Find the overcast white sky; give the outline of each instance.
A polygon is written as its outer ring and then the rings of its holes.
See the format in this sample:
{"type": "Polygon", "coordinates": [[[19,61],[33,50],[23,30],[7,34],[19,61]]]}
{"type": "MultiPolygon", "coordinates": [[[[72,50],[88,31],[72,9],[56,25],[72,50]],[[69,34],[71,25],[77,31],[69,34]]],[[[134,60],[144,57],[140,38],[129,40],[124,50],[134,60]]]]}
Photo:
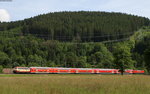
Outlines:
{"type": "Polygon", "coordinates": [[[35,16],[39,14],[47,13],[51,12],[60,11],[82,11],[80,10],[89,11],[99,11],[116,12],[120,12],[137,15],[146,17],[150,18],[150,10],[149,12],[150,6],[150,0],[12,0],[12,2],[4,2],[0,1],[0,21],[10,21],[23,20],[23,19],[35,16]]]}

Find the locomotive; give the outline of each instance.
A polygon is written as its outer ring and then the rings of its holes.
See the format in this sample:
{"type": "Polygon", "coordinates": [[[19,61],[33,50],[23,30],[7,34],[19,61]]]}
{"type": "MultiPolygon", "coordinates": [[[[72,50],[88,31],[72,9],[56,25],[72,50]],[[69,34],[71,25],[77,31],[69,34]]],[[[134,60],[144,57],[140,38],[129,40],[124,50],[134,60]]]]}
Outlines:
{"type": "MultiPolygon", "coordinates": [[[[21,73],[25,74],[23,73],[34,74],[62,74],[60,73],[67,74],[120,74],[120,70],[118,69],[108,69],[92,68],[69,68],[53,67],[16,67],[13,69],[13,73],[21,73]]],[[[144,74],[144,70],[140,70],[126,69],[124,72],[124,73],[129,74],[144,74]]]]}

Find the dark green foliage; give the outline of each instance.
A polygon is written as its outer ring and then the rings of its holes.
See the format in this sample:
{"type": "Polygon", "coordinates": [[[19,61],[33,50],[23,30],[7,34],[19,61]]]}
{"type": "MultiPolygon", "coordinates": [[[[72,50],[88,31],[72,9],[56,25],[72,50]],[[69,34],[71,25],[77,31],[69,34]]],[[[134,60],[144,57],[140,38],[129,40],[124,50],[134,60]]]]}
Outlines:
{"type": "Polygon", "coordinates": [[[0,52],[0,65],[5,66],[9,66],[10,62],[11,61],[9,57],[6,53],[2,52],[0,52]]]}
{"type": "Polygon", "coordinates": [[[5,36],[1,36],[0,41],[0,65],[4,66],[2,67],[7,67],[26,66],[39,66],[62,67],[95,67],[112,68],[113,62],[113,57],[111,53],[105,46],[104,44],[98,43],[86,43],[82,44],[74,42],[63,43],[58,41],[50,40],[45,40],[47,41],[31,36],[19,36],[13,37],[5,36]],[[95,55],[95,60],[98,56],[99,58],[99,60],[98,58],[95,64],[94,57],[95,55]]]}
{"type": "Polygon", "coordinates": [[[145,63],[147,64],[145,64],[148,71],[150,74],[150,47],[147,49],[146,50],[144,54],[145,59],[144,57],[145,60],[145,63]]]}
{"type": "Polygon", "coordinates": [[[121,71],[123,75],[123,71],[126,69],[134,69],[134,65],[135,61],[133,61],[131,55],[132,55],[130,51],[132,50],[126,45],[128,44],[122,43],[117,43],[114,47],[114,51],[113,54],[114,52],[115,62],[114,60],[115,64],[115,67],[121,70],[121,71]]]}
{"type": "Polygon", "coordinates": [[[92,64],[93,65],[97,65],[97,67],[106,68],[113,68],[114,67],[112,61],[113,63],[114,58],[110,51],[107,51],[109,50],[105,47],[106,46],[100,43],[98,43],[94,45],[94,48],[91,55],[90,60],[92,64]]]}
{"type": "Polygon", "coordinates": [[[3,73],[3,67],[4,66],[0,65],[0,73],[3,73]]]}
{"type": "Polygon", "coordinates": [[[82,11],[78,12],[58,12],[41,15],[34,17],[35,18],[26,19],[22,21],[13,22],[7,23],[0,23],[0,31],[9,30],[15,27],[20,27],[21,31],[24,35],[29,34],[33,34],[38,37],[46,39],[64,41],[73,41],[75,40],[85,42],[93,41],[96,42],[108,40],[112,40],[125,38],[130,36],[133,32],[137,30],[143,26],[148,26],[149,24],[149,19],[142,17],[135,16],[121,13],[117,13],[97,12],[91,12],[82,11]]]}
{"type": "Polygon", "coordinates": [[[143,26],[149,25],[149,19],[141,17],[135,16],[119,13],[95,12],[86,12],[80,11],[82,12],[63,12],[51,13],[42,15],[32,18],[21,21],[5,23],[0,23],[0,65],[5,68],[5,67],[28,66],[28,67],[33,66],[61,67],[76,67],[81,68],[85,67],[86,68],[90,67],[97,68],[118,68],[124,71],[124,69],[141,69],[150,70],[149,61],[149,55],[150,39],[150,34],[148,33],[150,30],[148,27],[143,27],[144,31],[136,32],[135,31],[143,26]],[[131,36],[130,40],[128,41],[116,43],[108,43],[106,44],[100,43],[97,41],[105,41],[110,40],[121,39],[129,37],[131,36]],[[131,35],[131,34],[135,33],[132,37],[131,35]]]}
{"type": "Polygon", "coordinates": [[[135,67],[139,69],[144,69],[145,67],[144,56],[139,54],[140,53],[135,52],[133,53],[132,54],[133,60],[137,62],[135,62],[135,67]]]}

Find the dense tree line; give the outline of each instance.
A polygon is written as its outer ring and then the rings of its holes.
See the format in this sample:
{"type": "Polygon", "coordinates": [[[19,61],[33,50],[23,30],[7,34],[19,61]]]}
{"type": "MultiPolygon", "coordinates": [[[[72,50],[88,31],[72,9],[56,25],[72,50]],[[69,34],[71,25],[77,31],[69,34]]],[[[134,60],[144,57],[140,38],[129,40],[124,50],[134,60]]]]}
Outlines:
{"type": "Polygon", "coordinates": [[[112,63],[114,58],[113,57],[112,53],[108,51],[104,44],[98,43],[88,43],[84,44],[76,43],[62,43],[57,41],[51,40],[46,40],[48,41],[42,40],[32,36],[12,37],[10,39],[10,35],[9,37],[4,36],[6,37],[1,37],[0,42],[0,65],[2,65],[4,67],[26,66],[49,66],[72,67],[96,67],[113,68],[113,64],[112,63]]]}
{"type": "Polygon", "coordinates": [[[11,68],[17,66],[37,66],[60,67],[72,67],[105,68],[118,68],[123,70],[126,69],[144,69],[150,72],[150,66],[149,62],[150,54],[150,27],[144,27],[137,32],[136,31],[143,26],[149,26],[149,19],[141,17],[119,13],[95,12],[86,12],[80,11],[82,12],[59,12],[40,15],[39,16],[21,21],[5,23],[0,23],[0,71],[3,67],[6,68],[11,68]],[[119,39],[125,38],[130,36],[130,40],[121,42],[111,43],[101,43],[97,41],[103,41],[119,39]]]}
{"type": "Polygon", "coordinates": [[[136,62],[135,66],[142,69],[143,68],[145,67],[148,71],[150,74],[150,65],[149,67],[150,63],[150,27],[146,27],[146,28],[139,30],[139,32],[137,32],[134,36],[135,43],[134,48],[132,52],[133,52],[133,58],[136,62]]]}
{"type": "Polygon", "coordinates": [[[8,68],[14,67],[17,66],[39,66],[60,67],[76,67],[81,68],[79,67],[90,68],[109,68],[130,69],[144,69],[150,72],[150,66],[149,62],[150,54],[150,41],[146,41],[150,39],[150,29],[147,28],[139,31],[134,34],[134,35],[130,37],[130,40],[122,42],[112,43],[107,43],[107,44],[91,42],[86,43],[68,42],[61,42],[54,40],[46,40],[35,37],[31,35],[25,36],[15,36],[16,33],[11,33],[11,37],[5,30],[5,32],[1,32],[1,34],[5,34],[5,36],[1,36],[0,39],[0,63],[1,67],[8,68]]]}
{"type": "Polygon", "coordinates": [[[26,19],[22,21],[13,22],[5,23],[0,23],[0,31],[9,30],[17,27],[21,28],[21,32],[25,35],[26,34],[33,34],[36,36],[46,39],[64,41],[72,41],[76,40],[84,42],[97,42],[107,40],[112,40],[125,38],[130,36],[135,31],[136,31],[143,26],[148,26],[149,24],[149,19],[147,18],[131,15],[121,13],[117,13],[97,12],[89,12],[81,11],[79,12],[57,12],[46,14],[41,15],[28,19],[26,19]]]}

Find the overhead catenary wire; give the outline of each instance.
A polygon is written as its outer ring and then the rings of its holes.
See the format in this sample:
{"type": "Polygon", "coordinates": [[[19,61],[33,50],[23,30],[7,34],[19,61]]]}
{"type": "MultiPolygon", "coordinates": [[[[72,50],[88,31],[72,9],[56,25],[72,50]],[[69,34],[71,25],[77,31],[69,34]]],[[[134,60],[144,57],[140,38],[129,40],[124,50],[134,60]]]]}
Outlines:
{"type": "MultiPolygon", "coordinates": [[[[53,37],[56,39],[51,39],[50,35],[35,34],[28,34],[16,33],[10,32],[12,33],[0,33],[0,36],[7,37],[12,37],[17,36],[15,37],[22,36],[33,36],[41,38],[44,38],[48,40],[61,40],[62,39],[67,40],[71,39],[69,40],[73,39],[73,36],[57,36],[53,37]]],[[[81,36],[82,39],[87,39],[90,38],[88,39],[92,38],[90,39],[95,38],[106,38],[111,37],[115,36],[113,37],[124,36],[129,36],[133,35],[132,31],[131,33],[117,34],[110,34],[104,35],[90,36],[81,36]]],[[[91,43],[96,43],[100,42],[103,43],[116,42],[129,40],[129,38],[121,38],[119,39],[115,39],[109,40],[111,39],[107,40],[98,41],[94,42],[95,41],[86,42],[88,41],[84,42],[76,42],[78,43],[72,42],[71,41],[69,42],[61,41],[61,43],[65,43],[78,44],[76,43],[80,44],[91,43]]]]}

